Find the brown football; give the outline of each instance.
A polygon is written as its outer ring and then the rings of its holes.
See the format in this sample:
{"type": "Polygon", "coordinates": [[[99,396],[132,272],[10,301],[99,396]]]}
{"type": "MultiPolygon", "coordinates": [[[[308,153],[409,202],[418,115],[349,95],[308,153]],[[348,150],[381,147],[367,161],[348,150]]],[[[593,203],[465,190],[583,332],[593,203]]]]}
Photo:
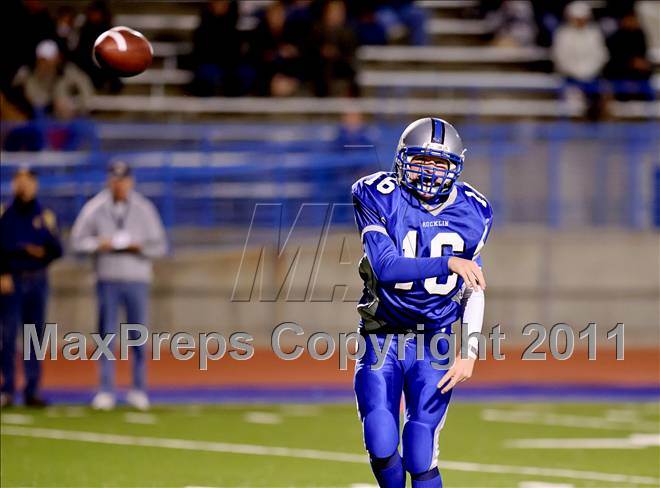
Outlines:
{"type": "Polygon", "coordinates": [[[139,32],[124,26],[117,26],[103,33],[96,39],[92,55],[95,63],[100,67],[111,72],[117,76],[126,77],[138,75],[151,65],[153,54],[153,48],[144,35],[139,32]]]}

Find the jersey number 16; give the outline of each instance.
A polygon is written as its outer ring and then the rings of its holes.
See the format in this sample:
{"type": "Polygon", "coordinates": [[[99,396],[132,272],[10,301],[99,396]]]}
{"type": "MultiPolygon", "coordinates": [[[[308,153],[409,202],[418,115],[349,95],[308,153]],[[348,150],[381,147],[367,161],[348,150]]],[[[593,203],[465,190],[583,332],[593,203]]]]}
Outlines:
{"type": "MultiPolygon", "coordinates": [[[[450,247],[454,253],[459,253],[465,251],[465,244],[463,239],[458,233],[452,232],[440,232],[431,240],[430,253],[430,257],[441,257],[444,246],[450,247]]],[[[457,284],[458,277],[455,273],[451,273],[448,277],[445,283],[439,283],[437,277],[428,278],[424,280],[424,288],[429,294],[446,295],[452,292],[457,284]]],[[[410,230],[403,239],[403,252],[405,257],[415,258],[417,251],[417,242],[418,234],[416,230],[410,230]]],[[[394,288],[405,290],[411,290],[413,283],[407,282],[405,283],[397,283],[394,288]]]]}

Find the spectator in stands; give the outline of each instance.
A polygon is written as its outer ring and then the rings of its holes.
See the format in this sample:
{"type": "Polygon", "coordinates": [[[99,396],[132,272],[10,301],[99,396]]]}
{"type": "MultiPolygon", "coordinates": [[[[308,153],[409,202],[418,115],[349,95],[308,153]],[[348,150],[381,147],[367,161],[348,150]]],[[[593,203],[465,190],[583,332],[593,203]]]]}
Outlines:
{"type": "Polygon", "coordinates": [[[566,0],[535,0],[531,2],[533,8],[534,18],[537,29],[537,36],[536,41],[538,45],[546,47],[551,46],[555,32],[561,23],[566,5],[570,2],[566,0]]]}
{"type": "MultiPolygon", "coordinates": [[[[0,390],[0,407],[6,407],[13,403],[15,390],[16,342],[18,332],[23,330],[23,324],[34,324],[37,337],[43,339],[45,324],[46,304],[48,296],[48,266],[62,255],[62,247],[59,239],[55,214],[41,205],[37,198],[38,185],[36,172],[28,168],[21,168],[14,175],[12,181],[13,201],[0,215],[0,356],[3,381],[0,390]]],[[[39,394],[41,368],[34,349],[30,349],[30,359],[22,361],[26,378],[24,401],[26,406],[43,407],[46,403],[39,394]]]]}
{"type": "Polygon", "coordinates": [[[313,4],[312,0],[292,0],[286,7],[286,18],[284,28],[288,40],[302,52],[309,48],[309,43],[312,28],[318,8],[318,4],[313,4]]]}
{"type": "MultiPolygon", "coordinates": [[[[147,325],[149,287],[152,277],[152,259],[165,255],[167,244],[161,220],[155,207],[148,199],[133,190],[134,182],[130,168],[123,160],[110,164],[108,176],[108,188],[102,191],[85,204],[73,225],[71,243],[75,253],[94,255],[97,284],[97,296],[100,322],[99,333],[103,336],[118,332],[120,308],[125,310],[127,323],[147,325]]],[[[127,396],[128,403],[141,410],[149,409],[149,400],[146,393],[146,348],[142,346],[134,348],[133,375],[133,388],[127,396]]],[[[93,399],[92,408],[110,411],[115,405],[115,376],[114,363],[103,356],[100,360],[101,372],[100,390],[93,399]]]]}
{"type": "Polygon", "coordinates": [[[24,66],[17,72],[13,84],[22,90],[22,94],[29,103],[33,111],[33,116],[37,118],[46,115],[53,115],[60,120],[68,120],[87,113],[90,99],[93,94],[93,88],[90,80],[77,66],[64,60],[55,41],[48,39],[40,42],[36,49],[36,61],[34,67],[24,66]]]}
{"type": "Polygon", "coordinates": [[[31,123],[11,127],[3,143],[3,149],[11,151],[38,151],[48,147],[61,150],[79,149],[89,128],[80,118],[88,114],[90,100],[93,94],[93,86],[87,75],[74,64],[65,60],[60,52],[56,41],[48,39],[40,42],[36,50],[36,61],[33,67],[24,66],[19,69],[13,82],[13,96],[10,102],[13,106],[22,110],[26,118],[32,119],[31,123]],[[43,124],[52,119],[65,123],[51,124],[43,124]]]}
{"type": "Polygon", "coordinates": [[[255,65],[257,84],[256,90],[259,95],[288,96],[293,94],[299,89],[303,73],[303,59],[300,44],[300,31],[288,29],[286,24],[287,18],[286,8],[282,2],[274,2],[267,7],[260,22],[253,33],[250,45],[250,54],[255,65]]]}
{"type": "Polygon", "coordinates": [[[379,22],[376,13],[378,2],[374,0],[365,0],[365,1],[349,4],[349,17],[353,19],[354,31],[357,37],[358,44],[363,45],[386,45],[388,42],[387,33],[383,24],[379,22]]]}
{"type": "Polygon", "coordinates": [[[323,96],[343,94],[351,96],[358,96],[355,63],[356,39],[354,33],[346,24],[346,8],[344,2],[340,0],[330,0],[324,6],[322,16],[313,32],[313,46],[317,49],[314,66],[314,91],[317,96],[323,96]],[[347,84],[347,90],[339,90],[339,82],[347,84]]]}
{"type": "Polygon", "coordinates": [[[66,58],[71,58],[78,44],[78,34],[75,23],[76,21],[76,11],[70,6],[64,5],[57,9],[55,20],[56,37],[55,39],[61,51],[66,58]]]}
{"type": "Polygon", "coordinates": [[[320,14],[322,5],[318,2],[314,2],[311,0],[291,0],[284,2],[286,6],[286,18],[284,26],[285,38],[297,49],[298,55],[293,68],[293,75],[303,84],[308,83],[310,80],[305,66],[309,66],[313,61],[315,54],[315,50],[311,44],[312,30],[320,14]]]}
{"type": "Polygon", "coordinates": [[[605,5],[601,7],[602,9],[602,16],[615,19],[619,21],[629,14],[631,10],[634,11],[638,0],[629,0],[625,1],[617,0],[605,0],[605,5]]]}
{"type": "Polygon", "coordinates": [[[611,81],[612,86],[615,97],[620,100],[641,99],[650,100],[654,99],[654,92],[649,80],[652,74],[652,67],[647,57],[647,45],[645,36],[634,10],[629,10],[620,20],[618,30],[608,38],[607,43],[610,55],[610,60],[605,69],[606,78],[611,81]]]}
{"type": "Polygon", "coordinates": [[[530,1],[512,0],[503,0],[499,8],[488,15],[487,22],[494,27],[495,36],[492,42],[494,45],[504,47],[513,47],[528,46],[534,43],[536,35],[536,29],[533,19],[533,9],[530,1]]]}
{"type": "Polygon", "coordinates": [[[121,81],[116,77],[109,74],[107,70],[102,70],[95,64],[91,55],[94,44],[99,35],[112,27],[112,15],[106,3],[101,0],[96,0],[88,5],[85,12],[85,19],[80,31],[78,45],[73,55],[76,63],[91,79],[94,85],[97,90],[106,90],[112,93],[116,93],[120,91],[123,85],[121,81]]]}
{"type": "Polygon", "coordinates": [[[238,17],[238,5],[236,1],[220,0],[212,0],[205,5],[200,16],[200,22],[193,35],[193,45],[192,60],[195,65],[195,72],[191,90],[196,96],[229,95],[236,95],[242,92],[240,67],[241,49],[242,44],[240,34],[237,27],[238,17]]]}
{"type": "Polygon", "coordinates": [[[362,113],[355,110],[350,110],[342,114],[341,122],[337,134],[333,143],[340,148],[344,149],[348,147],[361,147],[366,148],[373,147],[376,139],[376,132],[366,124],[362,113]]]}
{"type": "Polygon", "coordinates": [[[603,67],[609,58],[603,36],[598,26],[591,21],[591,8],[585,2],[577,1],[569,4],[565,9],[566,22],[560,26],[555,35],[552,47],[552,58],[557,72],[564,76],[568,96],[572,88],[578,88],[588,100],[588,117],[597,118],[601,111],[601,93],[600,78],[603,67]]]}
{"type": "Polygon", "coordinates": [[[415,5],[414,0],[386,0],[378,2],[377,18],[385,29],[389,40],[394,41],[398,41],[407,37],[408,42],[413,45],[425,45],[427,42],[427,35],[425,23],[426,16],[424,10],[415,5]]]}
{"type": "Polygon", "coordinates": [[[36,0],[3,0],[3,9],[0,18],[0,35],[4,48],[1,66],[2,74],[0,82],[0,87],[10,99],[12,99],[11,84],[18,69],[24,65],[33,65],[35,60],[35,49],[41,40],[55,38],[55,29],[52,18],[43,2],[36,0]]]}
{"type": "Polygon", "coordinates": [[[55,30],[55,26],[46,4],[40,0],[22,0],[27,12],[26,24],[20,27],[29,32],[29,36],[32,40],[31,44],[35,45],[41,40],[52,37],[55,30]]]}

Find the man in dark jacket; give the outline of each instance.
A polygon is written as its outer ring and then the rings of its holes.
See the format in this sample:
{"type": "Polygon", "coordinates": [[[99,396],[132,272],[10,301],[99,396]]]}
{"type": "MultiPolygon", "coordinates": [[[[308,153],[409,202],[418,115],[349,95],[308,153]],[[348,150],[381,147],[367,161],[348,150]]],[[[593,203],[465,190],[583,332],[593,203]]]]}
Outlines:
{"type": "Polygon", "coordinates": [[[610,60],[605,69],[605,76],[610,80],[616,98],[624,101],[636,99],[654,100],[654,91],[651,85],[650,80],[652,73],[652,66],[647,56],[647,44],[644,32],[634,10],[630,10],[621,18],[619,29],[607,39],[607,44],[610,54],[610,60]]]}
{"type": "MultiPolygon", "coordinates": [[[[4,407],[12,405],[15,388],[16,338],[22,324],[34,324],[39,338],[43,337],[48,290],[47,266],[62,255],[62,248],[58,235],[55,214],[40,204],[36,197],[38,187],[37,176],[32,170],[24,168],[18,170],[12,179],[13,201],[0,217],[0,355],[3,380],[0,392],[0,406],[4,407]]],[[[27,406],[41,407],[46,405],[38,391],[41,371],[40,363],[35,356],[35,351],[31,350],[29,359],[23,362],[26,380],[24,399],[27,406]]]]}
{"type": "Polygon", "coordinates": [[[195,67],[195,75],[191,88],[192,92],[198,96],[210,96],[219,94],[233,96],[243,93],[240,77],[241,39],[241,34],[238,29],[239,9],[236,1],[222,1],[214,0],[205,5],[200,16],[200,22],[193,34],[193,49],[191,60],[195,67]]]}

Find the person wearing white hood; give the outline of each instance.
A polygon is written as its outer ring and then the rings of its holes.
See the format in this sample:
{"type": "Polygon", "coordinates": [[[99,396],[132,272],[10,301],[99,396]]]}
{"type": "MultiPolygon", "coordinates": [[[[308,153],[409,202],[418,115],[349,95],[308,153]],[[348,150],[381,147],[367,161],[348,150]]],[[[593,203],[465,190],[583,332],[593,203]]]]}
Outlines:
{"type": "Polygon", "coordinates": [[[600,75],[609,57],[604,37],[598,26],[592,20],[592,14],[590,6],[584,1],[576,1],[567,5],[565,11],[566,22],[561,25],[556,31],[552,46],[552,58],[556,71],[564,77],[567,87],[571,86],[579,88],[584,94],[589,102],[589,112],[594,116],[598,110],[601,98],[600,93],[600,75]]]}
{"type": "Polygon", "coordinates": [[[21,90],[25,99],[33,110],[35,117],[46,115],[62,120],[67,120],[88,114],[89,104],[94,92],[92,83],[88,76],[74,64],[66,60],[60,51],[57,43],[50,38],[42,41],[36,46],[34,66],[24,66],[19,69],[12,83],[15,88],[21,90]]]}

